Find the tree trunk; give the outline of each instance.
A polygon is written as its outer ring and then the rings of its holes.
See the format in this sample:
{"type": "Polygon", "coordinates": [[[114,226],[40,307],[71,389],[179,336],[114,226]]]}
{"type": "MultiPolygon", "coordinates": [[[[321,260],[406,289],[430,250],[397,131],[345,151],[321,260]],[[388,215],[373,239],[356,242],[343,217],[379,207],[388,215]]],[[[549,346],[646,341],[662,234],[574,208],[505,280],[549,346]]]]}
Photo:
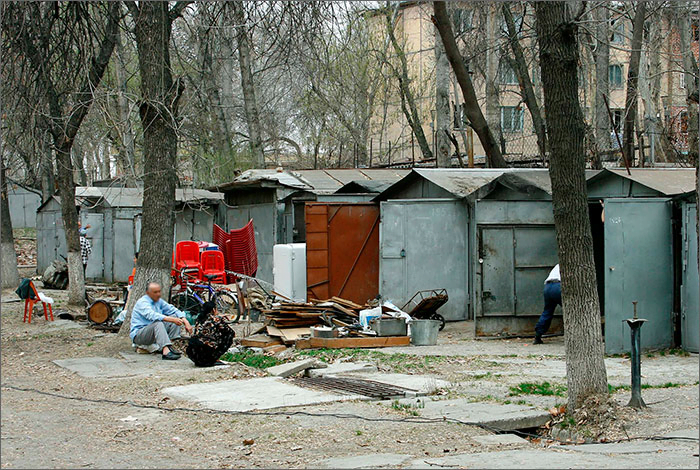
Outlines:
{"type": "Polygon", "coordinates": [[[2,260],[0,274],[2,283],[1,288],[16,288],[19,283],[19,274],[17,262],[17,257],[14,245],[14,241],[12,225],[10,214],[4,161],[0,161],[0,168],[1,173],[0,178],[1,191],[0,226],[0,255],[2,260]]]}
{"type": "Polygon", "coordinates": [[[42,133],[39,144],[40,148],[41,182],[42,202],[45,202],[55,193],[54,174],[53,153],[50,142],[50,136],[42,133]]]}
{"type": "MultiPolygon", "coordinates": [[[[226,84],[227,88],[232,89],[232,75],[221,75],[221,60],[231,63],[232,57],[225,57],[226,51],[231,55],[230,38],[225,37],[222,44],[224,50],[222,59],[218,58],[214,60],[212,28],[203,26],[199,36],[199,52],[202,63],[201,77],[204,87],[208,104],[213,111],[212,116],[216,125],[215,138],[217,149],[225,159],[230,161],[235,165],[235,155],[231,141],[230,126],[222,97],[219,91],[219,83],[226,84]]],[[[199,19],[204,26],[213,21],[211,13],[207,9],[211,4],[201,4],[198,9],[199,19]]]]}
{"type": "Polygon", "coordinates": [[[435,65],[436,105],[436,137],[437,142],[436,155],[438,167],[451,167],[450,146],[450,142],[447,133],[451,130],[450,101],[450,66],[441,40],[438,31],[435,30],[435,65]]]}
{"type": "MultiPolygon", "coordinates": [[[[607,5],[602,5],[595,8],[593,12],[596,23],[595,28],[595,36],[596,42],[594,55],[595,59],[595,108],[594,112],[595,120],[595,135],[596,151],[599,153],[595,160],[600,163],[601,160],[600,153],[610,149],[610,122],[604,97],[609,95],[609,74],[610,51],[609,42],[610,38],[609,27],[609,11],[607,5]]],[[[602,165],[596,165],[600,168],[602,165]]]]}
{"type": "Polygon", "coordinates": [[[237,40],[239,56],[239,64],[241,75],[241,84],[244,100],[244,107],[247,124],[250,146],[252,161],[255,168],[265,168],[264,156],[262,142],[262,128],[260,122],[258,105],[256,99],[255,89],[252,68],[252,61],[249,36],[247,27],[243,1],[234,1],[229,3],[233,9],[233,16],[234,22],[237,28],[237,40]]]}
{"type": "Polygon", "coordinates": [[[402,46],[399,44],[394,31],[394,22],[388,11],[386,14],[386,24],[387,32],[395,53],[399,59],[400,65],[400,70],[395,70],[392,66],[391,68],[399,83],[399,88],[401,99],[402,110],[417,140],[424,159],[428,160],[433,158],[433,154],[430,147],[423,130],[421,117],[418,110],[410,85],[407,60],[402,46]]]}
{"type": "Polygon", "coordinates": [[[545,158],[547,154],[547,138],[544,120],[535,94],[522,47],[519,41],[515,23],[510,7],[510,3],[502,3],[502,10],[508,31],[509,39],[514,58],[512,65],[517,76],[523,99],[530,112],[533,124],[534,130],[536,134],[538,147],[541,157],[545,158]]]}
{"type": "Polygon", "coordinates": [[[138,54],[142,100],[140,116],[144,133],[144,189],[141,236],[139,255],[133,286],[126,306],[127,314],[119,334],[124,337],[129,335],[131,312],[137,299],[144,295],[147,283],[152,280],[160,282],[166,299],[170,286],[170,272],[174,233],[175,194],[177,179],[175,170],[177,147],[177,127],[178,103],[183,91],[180,80],[174,81],[172,77],[169,51],[172,21],[172,13],[168,11],[168,2],[139,2],[139,6],[128,3],[133,18],[138,54]]]}
{"type": "Polygon", "coordinates": [[[507,164],[503,157],[491,131],[480,109],[474,88],[465,63],[460,53],[456,43],[444,1],[435,1],[434,6],[434,12],[433,21],[439,32],[448,58],[460,86],[465,102],[466,113],[471,125],[475,130],[484,149],[489,167],[506,167],[507,164]]]}
{"type": "Polygon", "coordinates": [[[662,123],[660,117],[663,113],[660,101],[660,82],[662,74],[660,68],[661,31],[660,30],[662,17],[650,19],[648,40],[643,48],[640,60],[639,88],[639,96],[643,105],[643,123],[641,127],[649,138],[650,154],[655,157],[651,163],[668,161],[665,151],[666,147],[663,143],[662,123]]]}
{"type": "Polygon", "coordinates": [[[637,117],[638,89],[638,81],[640,60],[645,17],[646,13],[646,2],[642,0],[637,3],[636,10],[633,22],[633,31],[629,64],[625,105],[625,118],[623,142],[624,150],[630,165],[634,165],[634,125],[637,117]]]}
{"type": "Polygon", "coordinates": [[[80,186],[88,186],[87,175],[83,154],[82,147],[79,142],[74,142],[70,149],[72,162],[72,167],[77,174],[78,181],[80,186]]]}
{"type": "Polygon", "coordinates": [[[119,131],[121,143],[119,152],[123,174],[136,178],[134,139],[129,110],[129,104],[126,96],[127,92],[127,77],[124,64],[125,60],[123,47],[121,39],[121,30],[117,36],[116,51],[116,59],[114,62],[118,93],[116,102],[118,110],[119,120],[119,131]]]}
{"type": "Polygon", "coordinates": [[[698,116],[699,99],[698,80],[699,75],[698,66],[691,46],[690,37],[691,28],[690,24],[691,8],[679,10],[677,26],[679,31],[679,43],[682,54],[682,61],[683,71],[685,75],[686,98],[686,102],[688,109],[688,132],[687,141],[689,162],[695,166],[698,164],[698,126],[699,121],[698,116]]]}
{"type": "Polygon", "coordinates": [[[491,131],[498,140],[501,152],[506,153],[506,145],[501,125],[501,116],[498,81],[499,57],[496,47],[491,46],[496,44],[500,41],[500,36],[497,25],[498,15],[498,5],[493,3],[485,5],[486,11],[486,34],[487,42],[490,46],[486,50],[485,54],[486,58],[485,73],[485,117],[491,131]]]}
{"type": "Polygon", "coordinates": [[[56,145],[57,178],[58,190],[61,201],[61,212],[65,234],[69,280],[68,289],[68,303],[75,306],[85,306],[85,282],[78,231],[78,214],[75,202],[75,185],[73,175],[73,167],[71,161],[71,151],[72,141],[65,141],[62,145],[56,145]]]}
{"type": "Polygon", "coordinates": [[[536,28],[540,51],[540,62],[550,149],[550,173],[555,224],[561,272],[569,411],[577,409],[587,397],[594,395],[604,397],[608,394],[595,266],[586,190],[584,139],[585,125],[578,99],[578,37],[577,24],[568,10],[566,2],[535,2],[536,28]]]}

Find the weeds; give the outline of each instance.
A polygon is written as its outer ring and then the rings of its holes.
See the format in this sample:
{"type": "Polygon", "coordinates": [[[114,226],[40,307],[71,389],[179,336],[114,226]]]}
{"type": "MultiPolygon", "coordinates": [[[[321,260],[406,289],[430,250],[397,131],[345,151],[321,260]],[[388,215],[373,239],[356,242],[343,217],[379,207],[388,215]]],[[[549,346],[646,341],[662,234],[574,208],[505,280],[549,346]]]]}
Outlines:
{"type": "Polygon", "coordinates": [[[528,395],[558,396],[563,398],[567,389],[565,386],[556,384],[550,384],[549,382],[533,383],[524,382],[515,386],[511,386],[509,396],[528,395]]]}
{"type": "Polygon", "coordinates": [[[275,357],[260,355],[252,352],[244,352],[232,353],[226,352],[221,358],[221,360],[229,362],[238,362],[254,368],[264,369],[278,365],[284,362],[275,357]]]}
{"type": "Polygon", "coordinates": [[[297,356],[304,356],[316,358],[323,362],[330,363],[342,358],[346,358],[353,361],[369,361],[389,367],[394,371],[399,372],[432,369],[439,364],[444,363],[447,358],[443,356],[420,356],[402,353],[397,353],[393,354],[365,349],[333,349],[321,348],[323,349],[305,350],[297,352],[297,356]]]}
{"type": "Polygon", "coordinates": [[[416,404],[408,404],[399,402],[399,400],[393,400],[391,407],[395,410],[401,412],[406,413],[412,416],[419,416],[417,409],[421,409],[425,407],[424,402],[420,401],[416,404]]]}
{"type": "MultiPolygon", "coordinates": [[[[671,382],[666,383],[657,385],[645,384],[641,384],[641,389],[671,388],[675,388],[684,386],[689,384],[683,384],[671,382]]],[[[630,385],[615,385],[615,386],[608,384],[609,393],[614,393],[621,390],[629,391],[631,389],[630,385]]]]}

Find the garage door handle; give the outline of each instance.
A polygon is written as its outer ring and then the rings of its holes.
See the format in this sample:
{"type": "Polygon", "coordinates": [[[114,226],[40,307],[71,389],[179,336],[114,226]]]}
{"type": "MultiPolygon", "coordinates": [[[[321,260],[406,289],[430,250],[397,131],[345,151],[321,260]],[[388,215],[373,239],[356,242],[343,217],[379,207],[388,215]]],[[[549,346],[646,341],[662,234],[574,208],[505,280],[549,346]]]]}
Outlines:
{"type": "Polygon", "coordinates": [[[406,257],[406,253],[405,249],[402,249],[400,253],[400,255],[403,259],[404,258],[406,257]]]}
{"type": "Polygon", "coordinates": [[[489,291],[483,291],[482,296],[485,300],[486,299],[491,297],[491,292],[489,291]]]}

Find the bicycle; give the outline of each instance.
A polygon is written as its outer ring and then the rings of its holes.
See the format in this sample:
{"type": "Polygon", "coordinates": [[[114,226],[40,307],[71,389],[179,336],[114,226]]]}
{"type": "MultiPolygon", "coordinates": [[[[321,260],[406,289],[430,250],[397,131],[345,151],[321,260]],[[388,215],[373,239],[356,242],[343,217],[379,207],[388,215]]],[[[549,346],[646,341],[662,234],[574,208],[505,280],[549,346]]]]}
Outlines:
{"type": "Polygon", "coordinates": [[[204,303],[208,301],[214,301],[219,315],[229,316],[233,318],[231,321],[235,323],[239,321],[241,314],[237,298],[225,288],[218,288],[212,287],[211,281],[217,277],[216,275],[203,275],[207,280],[206,284],[187,281],[186,267],[181,270],[180,274],[181,284],[185,289],[172,296],[171,303],[179,309],[183,311],[188,311],[195,318],[201,314],[204,303]]]}

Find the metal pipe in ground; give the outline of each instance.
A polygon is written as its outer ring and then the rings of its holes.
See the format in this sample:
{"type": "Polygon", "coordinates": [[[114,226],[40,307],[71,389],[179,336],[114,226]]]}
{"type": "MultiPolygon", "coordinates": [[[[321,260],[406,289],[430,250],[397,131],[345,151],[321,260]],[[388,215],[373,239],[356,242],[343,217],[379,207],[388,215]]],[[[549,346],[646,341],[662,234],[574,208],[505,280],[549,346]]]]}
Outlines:
{"type": "Polygon", "coordinates": [[[641,395],[641,343],[640,339],[641,333],[641,328],[647,320],[637,318],[637,302],[633,301],[634,313],[633,318],[625,320],[631,330],[631,398],[627,406],[638,408],[647,407],[641,395]]]}

